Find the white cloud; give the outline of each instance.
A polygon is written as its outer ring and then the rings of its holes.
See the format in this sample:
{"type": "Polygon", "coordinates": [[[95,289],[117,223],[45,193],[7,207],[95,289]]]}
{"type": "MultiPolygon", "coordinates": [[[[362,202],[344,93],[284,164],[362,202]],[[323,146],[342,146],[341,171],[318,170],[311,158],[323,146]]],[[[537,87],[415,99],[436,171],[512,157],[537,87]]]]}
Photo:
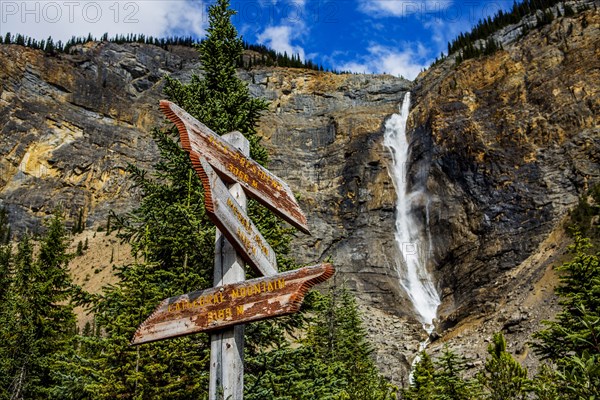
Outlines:
{"type": "Polygon", "coordinates": [[[400,50],[392,47],[387,47],[373,43],[368,49],[368,55],[363,57],[358,61],[350,61],[339,65],[335,68],[342,71],[347,71],[361,73],[387,73],[413,80],[420,73],[422,69],[427,67],[431,63],[427,58],[428,52],[424,46],[417,44],[412,47],[407,46],[406,48],[400,50]]]}
{"type": "Polygon", "coordinates": [[[38,39],[44,39],[51,35],[56,40],[67,40],[72,36],[86,36],[90,33],[98,38],[107,31],[110,35],[131,33],[148,35],[159,37],[170,35],[174,32],[190,35],[204,36],[208,21],[205,5],[202,1],[175,0],[97,1],[85,0],[62,0],[54,1],[42,0],[25,2],[21,1],[0,0],[0,33],[19,33],[38,39]]]}
{"type": "Polygon", "coordinates": [[[452,5],[452,0],[359,0],[359,10],[373,17],[385,17],[389,16],[398,17],[402,17],[415,14],[420,15],[434,14],[442,12],[452,5]]]}
{"type": "Polygon", "coordinates": [[[261,33],[257,37],[258,42],[265,45],[278,52],[282,53],[286,52],[290,56],[295,54],[299,54],[301,59],[305,60],[305,51],[301,46],[292,44],[292,41],[300,37],[302,33],[298,26],[288,25],[280,25],[278,26],[274,26],[268,27],[261,33]]]}
{"type": "MultiPolygon", "coordinates": [[[[301,60],[306,60],[306,52],[301,44],[310,30],[306,22],[307,12],[306,8],[307,0],[287,0],[284,2],[278,2],[278,0],[270,0],[276,5],[277,9],[271,9],[267,12],[280,16],[279,25],[274,25],[270,24],[261,32],[256,32],[256,39],[259,44],[262,44],[280,53],[286,53],[290,56],[298,54],[301,60]]],[[[315,57],[316,53],[311,53],[311,57],[315,57]]]]}
{"type": "Polygon", "coordinates": [[[465,21],[459,20],[458,21],[449,23],[438,18],[433,18],[424,22],[423,26],[431,32],[431,40],[435,47],[430,50],[438,56],[441,52],[447,53],[447,43],[455,38],[462,32],[468,31],[470,26],[465,21]]]}

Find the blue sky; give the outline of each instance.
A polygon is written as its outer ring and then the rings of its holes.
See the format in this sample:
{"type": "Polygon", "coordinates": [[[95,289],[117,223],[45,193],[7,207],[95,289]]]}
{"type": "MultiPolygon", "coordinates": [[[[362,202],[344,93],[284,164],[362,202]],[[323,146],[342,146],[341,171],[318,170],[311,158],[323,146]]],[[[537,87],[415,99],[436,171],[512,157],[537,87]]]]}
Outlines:
{"type": "MultiPolygon", "coordinates": [[[[467,31],[480,19],[512,5],[512,0],[489,1],[469,0],[271,0],[232,0],[232,6],[238,13],[232,20],[245,40],[251,43],[261,43],[281,52],[296,53],[332,69],[371,73],[388,73],[412,79],[447,48],[447,42],[463,31],[467,31]]],[[[21,33],[39,39],[45,39],[50,35],[56,40],[66,40],[72,36],[87,36],[88,32],[99,38],[106,31],[109,35],[133,33],[156,36],[191,35],[199,38],[203,36],[208,23],[207,6],[211,2],[206,0],[94,0],[0,0],[0,34],[21,33]]]]}

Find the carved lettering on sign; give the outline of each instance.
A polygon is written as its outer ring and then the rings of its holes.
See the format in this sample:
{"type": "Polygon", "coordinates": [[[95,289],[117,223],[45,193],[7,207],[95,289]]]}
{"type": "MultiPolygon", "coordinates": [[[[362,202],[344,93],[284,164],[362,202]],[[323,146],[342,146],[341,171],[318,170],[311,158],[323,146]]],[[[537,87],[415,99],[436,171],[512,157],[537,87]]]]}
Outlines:
{"type": "Polygon", "coordinates": [[[277,273],[277,262],[274,252],[253,223],[248,217],[237,202],[232,196],[219,177],[206,160],[192,158],[192,163],[198,163],[198,171],[205,190],[205,204],[207,213],[210,218],[245,261],[259,274],[263,276],[269,276],[277,273]]]}
{"type": "MultiPolygon", "coordinates": [[[[306,219],[291,190],[286,183],[253,160],[245,156],[238,150],[215,133],[175,104],[165,100],[161,100],[160,107],[163,112],[178,128],[183,148],[189,153],[193,161],[204,157],[212,167],[227,180],[240,183],[246,192],[282,218],[305,233],[309,233],[306,219]]],[[[199,174],[199,164],[195,162],[194,166],[199,174]]]]}
{"type": "Polygon", "coordinates": [[[293,313],[298,311],[306,294],[311,287],[330,278],[335,273],[332,264],[320,264],[282,273],[269,277],[265,277],[190,293],[164,300],[150,317],[139,327],[134,336],[132,344],[139,344],[199,332],[211,331],[234,325],[293,313]]]}

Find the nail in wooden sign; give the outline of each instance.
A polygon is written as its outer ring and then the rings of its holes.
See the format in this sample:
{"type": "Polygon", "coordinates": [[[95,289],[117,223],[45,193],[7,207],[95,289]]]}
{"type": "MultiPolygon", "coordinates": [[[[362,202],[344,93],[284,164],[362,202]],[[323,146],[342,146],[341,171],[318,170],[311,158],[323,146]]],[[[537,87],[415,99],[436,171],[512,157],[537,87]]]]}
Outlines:
{"type": "Polygon", "coordinates": [[[334,274],[334,268],[331,264],[325,263],[282,273],[268,277],[264,277],[194,292],[170,298],[162,301],[154,312],[135,332],[132,344],[136,345],[194,333],[212,331],[239,324],[295,313],[299,310],[305,296],[311,287],[328,279],[334,274]]]}
{"type": "Polygon", "coordinates": [[[268,276],[277,274],[277,263],[275,253],[254,224],[230,193],[214,170],[204,158],[197,158],[192,154],[192,162],[201,179],[205,192],[205,208],[210,219],[225,236],[242,257],[259,275],[268,276]]]}
{"type": "Polygon", "coordinates": [[[240,183],[246,192],[289,223],[305,233],[309,233],[306,218],[299,206],[289,186],[282,180],[253,160],[245,156],[237,149],[225,141],[210,129],[173,103],[165,100],[160,100],[160,107],[163,112],[178,128],[183,148],[192,155],[205,158],[216,171],[227,180],[240,183]]]}

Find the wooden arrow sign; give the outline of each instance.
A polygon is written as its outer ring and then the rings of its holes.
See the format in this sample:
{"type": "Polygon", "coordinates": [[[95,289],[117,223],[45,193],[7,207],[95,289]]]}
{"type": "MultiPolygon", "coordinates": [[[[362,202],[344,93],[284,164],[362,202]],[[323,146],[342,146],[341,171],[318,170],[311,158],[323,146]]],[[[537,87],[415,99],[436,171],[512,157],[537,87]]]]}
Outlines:
{"type": "Polygon", "coordinates": [[[245,156],[237,149],[225,141],[210,129],[173,103],[165,100],[160,100],[160,107],[163,112],[178,128],[183,148],[194,158],[204,157],[217,172],[227,180],[240,183],[247,193],[272,211],[304,233],[309,233],[306,218],[299,206],[290,188],[286,183],[253,160],[245,156]]]}
{"type": "Polygon", "coordinates": [[[230,193],[208,162],[202,156],[198,159],[192,156],[192,162],[201,179],[205,192],[205,207],[208,215],[212,221],[228,240],[242,257],[259,275],[268,276],[277,274],[277,263],[275,253],[254,224],[230,193]]]}
{"type": "Polygon", "coordinates": [[[162,301],[151,316],[135,332],[132,344],[136,345],[199,332],[213,331],[234,325],[298,312],[306,294],[311,287],[328,279],[334,274],[334,267],[330,264],[320,264],[274,275],[194,292],[170,298],[162,301]]]}

